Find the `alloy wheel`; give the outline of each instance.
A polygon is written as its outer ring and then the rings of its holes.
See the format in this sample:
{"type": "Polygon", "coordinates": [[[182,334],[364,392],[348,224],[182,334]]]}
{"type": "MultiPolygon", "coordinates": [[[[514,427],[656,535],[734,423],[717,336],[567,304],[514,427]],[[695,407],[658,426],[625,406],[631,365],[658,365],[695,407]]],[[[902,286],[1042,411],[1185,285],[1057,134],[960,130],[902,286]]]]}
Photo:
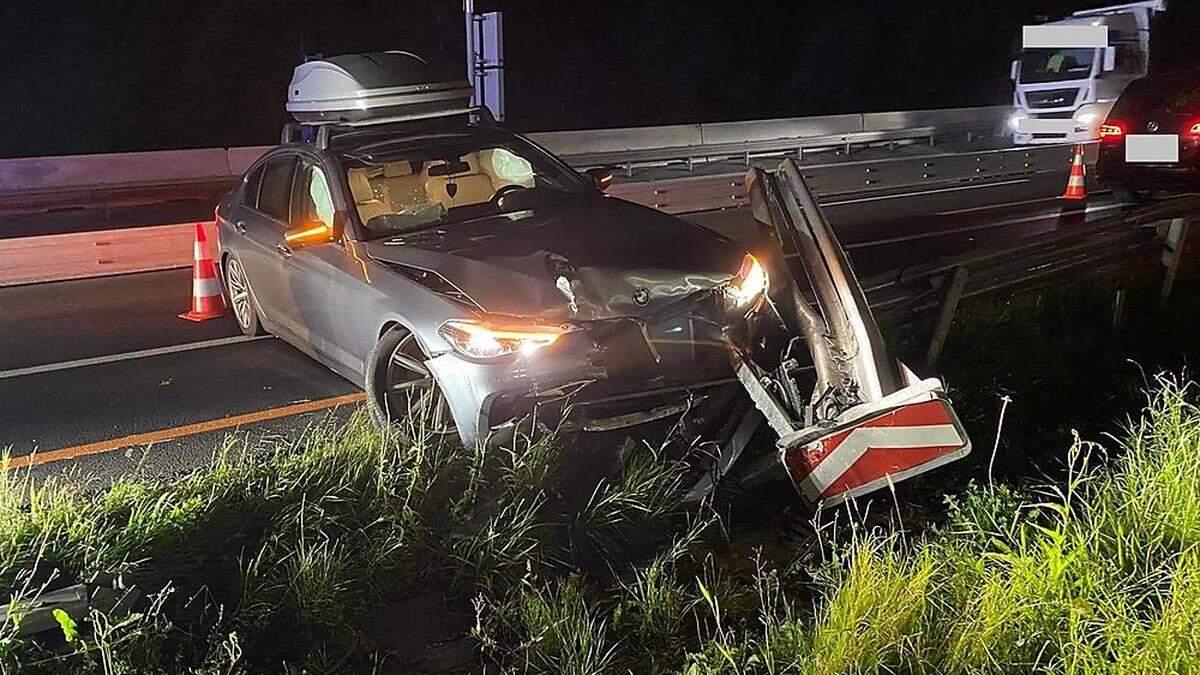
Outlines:
{"type": "Polygon", "coordinates": [[[384,406],[393,421],[405,419],[436,435],[447,435],[456,433],[453,417],[444,396],[423,360],[423,354],[412,333],[407,333],[392,350],[386,367],[385,388],[383,392],[384,406]]]}

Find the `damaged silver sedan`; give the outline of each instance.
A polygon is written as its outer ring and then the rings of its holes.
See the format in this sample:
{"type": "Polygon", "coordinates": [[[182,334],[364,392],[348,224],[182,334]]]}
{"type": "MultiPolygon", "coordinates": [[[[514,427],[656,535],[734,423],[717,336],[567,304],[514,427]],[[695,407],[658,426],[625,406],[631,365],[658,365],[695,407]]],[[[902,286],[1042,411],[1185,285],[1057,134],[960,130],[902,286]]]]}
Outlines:
{"type": "Polygon", "coordinates": [[[299,66],[289,90],[289,109],[299,123],[284,130],[284,142],[260,158],[217,208],[221,274],[238,323],[245,334],[273,332],[365,389],[370,410],[382,424],[421,422],[433,433],[458,436],[468,447],[495,437],[541,406],[572,406],[572,422],[586,431],[611,431],[678,415],[700,400],[742,398],[741,419],[727,422],[723,448],[692,493],[700,497],[737,462],[750,437],[763,419],[778,436],[779,454],[746,464],[751,474],[764,461],[788,471],[800,492],[813,503],[834,503],[964,455],[970,446],[936,380],[919,381],[888,356],[849,264],[794,167],[750,175],[752,204],[763,234],[763,250],[750,251],[696,224],[603,194],[613,175],[600,169],[581,174],[530,141],[497,127],[483,111],[469,107],[467,83],[443,77],[417,56],[390,52],[336,57],[299,66]]]}
{"type": "Polygon", "coordinates": [[[719,235],[669,215],[603,195],[593,183],[518,136],[493,127],[449,120],[356,135],[323,150],[304,143],[285,144],[263,157],[219,209],[221,260],[236,316],[243,331],[269,330],[313,355],[366,389],[371,407],[381,419],[399,419],[430,393],[431,422],[473,444],[542,402],[578,394],[580,399],[607,398],[617,411],[620,395],[683,389],[729,373],[724,341],[745,332],[761,305],[768,278],[756,258],[719,235]]]}

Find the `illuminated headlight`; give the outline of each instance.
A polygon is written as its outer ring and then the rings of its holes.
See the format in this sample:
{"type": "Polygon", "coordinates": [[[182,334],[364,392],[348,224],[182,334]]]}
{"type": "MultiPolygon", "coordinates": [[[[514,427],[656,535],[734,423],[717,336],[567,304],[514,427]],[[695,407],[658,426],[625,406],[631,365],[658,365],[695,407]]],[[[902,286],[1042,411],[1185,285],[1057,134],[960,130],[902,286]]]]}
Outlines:
{"type": "Polygon", "coordinates": [[[480,321],[468,320],[449,320],[440,327],[439,333],[458,353],[471,358],[484,359],[498,357],[516,353],[527,354],[554,343],[562,335],[572,330],[572,326],[544,325],[503,325],[480,321]]]}
{"type": "Polygon", "coordinates": [[[1015,113],[1010,116],[1008,121],[1010,128],[1014,131],[1019,131],[1020,121],[1027,118],[1028,115],[1021,113],[1015,113]]]}
{"type": "Polygon", "coordinates": [[[759,261],[752,255],[746,254],[738,272],[728,283],[725,289],[727,295],[737,307],[744,307],[754,302],[766,291],[768,284],[767,273],[759,261]]]}
{"type": "Polygon", "coordinates": [[[1075,125],[1075,132],[1084,132],[1091,131],[1094,138],[1098,133],[1100,124],[1105,118],[1110,106],[1102,104],[1092,103],[1080,107],[1075,113],[1073,117],[1075,125]]]}

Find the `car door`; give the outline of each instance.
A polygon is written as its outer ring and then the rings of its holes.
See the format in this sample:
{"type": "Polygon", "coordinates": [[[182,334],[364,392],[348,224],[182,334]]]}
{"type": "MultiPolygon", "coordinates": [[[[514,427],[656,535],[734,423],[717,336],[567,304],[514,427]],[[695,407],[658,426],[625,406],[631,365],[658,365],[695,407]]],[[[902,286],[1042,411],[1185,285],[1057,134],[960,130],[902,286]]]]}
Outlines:
{"type": "Polygon", "coordinates": [[[295,333],[295,326],[290,318],[294,313],[290,307],[293,301],[286,276],[287,251],[282,245],[289,215],[291,188],[298,161],[297,153],[280,153],[270,157],[255,171],[261,171],[261,176],[257,177],[258,187],[255,194],[247,194],[232,218],[236,232],[243,237],[242,244],[238,249],[238,255],[245,271],[255,300],[269,323],[295,333]]]}
{"type": "MultiPolygon", "coordinates": [[[[287,261],[289,283],[294,300],[292,308],[298,333],[325,356],[345,375],[361,376],[365,354],[358,354],[352,339],[353,308],[360,303],[356,300],[369,290],[366,266],[357,258],[344,237],[339,236],[335,241],[293,248],[292,255],[287,261]]],[[[291,223],[319,221],[333,227],[338,206],[329,173],[315,157],[302,156],[292,194],[291,223]]]]}

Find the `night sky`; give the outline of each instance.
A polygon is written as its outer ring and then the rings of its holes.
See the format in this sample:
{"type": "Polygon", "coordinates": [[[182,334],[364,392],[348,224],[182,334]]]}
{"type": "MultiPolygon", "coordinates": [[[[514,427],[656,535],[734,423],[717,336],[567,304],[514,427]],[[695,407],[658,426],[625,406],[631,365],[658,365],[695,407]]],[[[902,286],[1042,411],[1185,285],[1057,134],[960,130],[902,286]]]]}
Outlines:
{"type": "MultiPolygon", "coordinates": [[[[477,0],[478,9],[504,10],[509,124],[519,130],[591,128],[1005,103],[1011,96],[1006,72],[1021,25],[1036,15],[1102,4],[1069,0],[867,0],[705,3],[676,0],[611,1],[477,0]]],[[[463,57],[461,0],[197,0],[186,2],[0,0],[0,157],[262,144],[274,143],[287,116],[283,107],[286,83],[303,54],[358,52],[400,48],[459,63],[463,57]]]]}

